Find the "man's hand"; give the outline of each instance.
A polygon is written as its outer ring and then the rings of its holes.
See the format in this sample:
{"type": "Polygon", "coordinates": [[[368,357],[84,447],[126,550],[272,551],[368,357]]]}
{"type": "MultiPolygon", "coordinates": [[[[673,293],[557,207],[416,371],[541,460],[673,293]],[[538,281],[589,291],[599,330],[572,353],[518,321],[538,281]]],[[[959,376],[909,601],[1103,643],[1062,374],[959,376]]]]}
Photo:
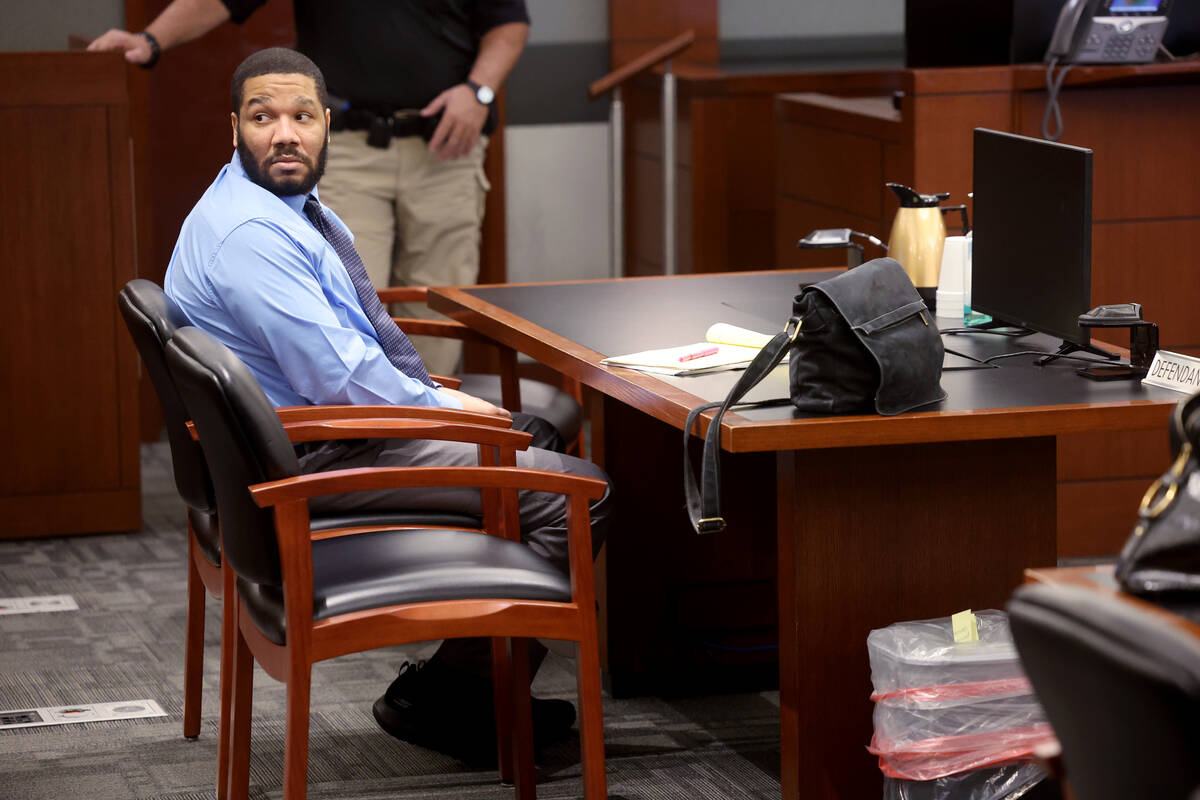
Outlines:
{"type": "Polygon", "coordinates": [[[507,410],[484,400],[457,390],[442,387],[438,391],[458,399],[461,403],[464,411],[493,415],[506,419],[511,419],[511,413],[507,410]]]}
{"type": "Polygon", "coordinates": [[[442,112],[442,117],[429,142],[429,152],[442,160],[458,158],[468,154],[474,146],[487,119],[489,109],[477,100],[473,91],[466,84],[459,84],[442,92],[420,112],[423,117],[430,117],[442,112]]]}
{"type": "Polygon", "coordinates": [[[147,63],[151,58],[152,50],[148,41],[142,36],[123,30],[111,29],[90,43],[87,50],[92,52],[113,51],[123,52],[125,60],[130,63],[140,65],[147,63]]]}

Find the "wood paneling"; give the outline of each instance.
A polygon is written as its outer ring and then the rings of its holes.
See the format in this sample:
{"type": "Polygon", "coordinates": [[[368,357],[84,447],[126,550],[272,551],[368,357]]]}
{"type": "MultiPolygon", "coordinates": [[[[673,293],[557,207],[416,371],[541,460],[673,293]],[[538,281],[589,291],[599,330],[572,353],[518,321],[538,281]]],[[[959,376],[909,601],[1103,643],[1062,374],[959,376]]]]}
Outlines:
{"type": "Polygon", "coordinates": [[[5,176],[0,243],[0,278],[14,299],[0,323],[0,374],[6,388],[0,395],[0,437],[13,457],[0,464],[0,535],[47,535],[88,531],[137,529],[140,525],[139,467],[137,447],[136,363],[131,343],[116,319],[115,293],[135,272],[130,113],[126,66],[118,56],[84,53],[0,54],[0,170],[5,176]]]}
{"type": "Polygon", "coordinates": [[[1142,303],[1144,318],[1159,324],[1160,346],[1174,350],[1200,347],[1200,315],[1196,310],[1200,295],[1192,254],[1200,252],[1200,217],[1189,219],[1152,220],[1094,224],[1092,235],[1092,305],[1133,301],[1142,303]]]}
{"type": "Polygon", "coordinates": [[[790,122],[782,124],[780,131],[779,174],[779,191],[784,196],[836,209],[861,219],[880,220],[884,212],[884,195],[875,189],[888,179],[883,171],[884,141],[790,122]]]}
{"type": "Polygon", "coordinates": [[[796,676],[795,691],[781,691],[781,713],[796,717],[799,738],[781,742],[783,796],[813,798],[878,798],[882,780],[874,758],[864,749],[871,736],[871,686],[865,644],[869,632],[900,620],[942,617],[964,608],[1002,608],[1027,564],[1054,563],[1054,441],[1050,438],[811,451],[779,454],[779,542],[781,619],[795,622],[781,627],[780,676],[796,676]],[[988,463],[987,481],[962,465],[988,463]],[[855,531],[853,536],[832,536],[835,530],[855,531]],[[996,508],[1006,508],[1004,515],[986,512],[996,508]]]}
{"type": "MultiPolygon", "coordinates": [[[[1064,89],[1060,101],[1063,118],[1062,142],[1093,149],[1093,218],[1099,222],[1200,217],[1200,153],[1197,132],[1200,121],[1200,74],[1196,74],[1193,85],[1167,86],[1142,86],[1114,89],[1089,87],[1078,90],[1064,89]]],[[[1038,137],[1046,99],[1045,92],[1020,92],[1016,133],[1038,137]]]]}
{"type": "MultiPolygon", "coordinates": [[[[823,89],[855,96],[888,92],[899,86],[899,74],[877,72],[732,74],[713,67],[680,64],[676,66],[677,98],[676,164],[677,179],[677,272],[682,273],[768,268],[779,265],[776,238],[769,229],[777,224],[777,135],[772,123],[775,94],[823,89]],[[685,200],[684,185],[691,187],[685,200]]],[[[652,229],[650,219],[661,220],[661,176],[651,176],[646,167],[653,161],[661,172],[661,76],[645,74],[630,85],[626,108],[626,270],[629,275],[661,274],[662,229],[652,229]]]]}
{"type": "Polygon", "coordinates": [[[1063,434],[1058,437],[1058,481],[1091,481],[1124,478],[1146,479],[1147,484],[1167,469],[1172,459],[1169,448],[1167,431],[1165,427],[1160,430],[1128,431],[1114,431],[1102,438],[1087,434],[1063,434]]]}
{"type": "Polygon", "coordinates": [[[1116,557],[1137,521],[1137,511],[1141,498],[1154,478],[1139,479],[1060,482],[1058,486],[1058,558],[1087,557],[1116,557]]]}
{"type": "MultiPolygon", "coordinates": [[[[605,670],[618,678],[608,686],[618,696],[649,691],[676,693],[699,689],[735,672],[757,669],[762,659],[730,659],[733,663],[713,663],[712,645],[731,644],[729,637],[767,631],[765,643],[772,643],[776,624],[773,454],[764,453],[723,456],[724,497],[728,498],[731,529],[721,536],[698,537],[687,525],[682,483],[677,480],[664,483],[661,461],[644,457],[647,452],[678,453],[679,431],[621,402],[604,397],[605,470],[624,476],[617,495],[612,531],[653,531],[653,535],[610,535],[606,543],[606,612],[601,634],[606,654],[605,670]],[[688,606],[695,594],[710,588],[733,598],[724,622],[704,619],[688,606]]],[[[776,669],[772,658],[765,670],[766,680],[773,682],[776,669]]]]}

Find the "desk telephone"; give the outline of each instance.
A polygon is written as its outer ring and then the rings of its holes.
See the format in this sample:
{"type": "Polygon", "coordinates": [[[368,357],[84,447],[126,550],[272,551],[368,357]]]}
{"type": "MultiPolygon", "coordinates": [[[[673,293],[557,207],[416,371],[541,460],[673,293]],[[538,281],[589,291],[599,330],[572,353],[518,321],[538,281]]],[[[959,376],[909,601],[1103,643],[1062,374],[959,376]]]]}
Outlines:
{"type": "Polygon", "coordinates": [[[1168,23],[1168,15],[1172,0],[1067,0],[1061,11],[1045,57],[1046,62],[1089,64],[1118,63],[1146,63],[1154,60],[1168,23]]]}

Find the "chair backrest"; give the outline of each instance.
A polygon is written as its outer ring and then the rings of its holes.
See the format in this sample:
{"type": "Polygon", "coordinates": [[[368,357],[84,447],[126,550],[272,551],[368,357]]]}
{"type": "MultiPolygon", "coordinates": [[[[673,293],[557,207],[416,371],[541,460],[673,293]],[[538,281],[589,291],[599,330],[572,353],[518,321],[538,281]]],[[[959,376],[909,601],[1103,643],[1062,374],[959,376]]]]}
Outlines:
{"type": "Polygon", "coordinates": [[[300,470],[295,451],[274,409],[252,373],[233,352],[199,328],[180,328],[165,346],[166,362],[200,436],[202,448],[210,469],[221,521],[223,555],[241,578],[260,584],[279,586],[282,581],[272,513],[257,507],[247,489],[249,485],[296,476],[300,470]]]}
{"type": "Polygon", "coordinates": [[[162,409],[171,451],[176,487],[181,497],[189,507],[211,513],[215,508],[213,489],[201,448],[186,428],[189,416],[165,362],[164,348],[178,328],[190,325],[182,310],[152,281],[136,278],[127,284],[118,294],[118,306],[154,388],[162,409]]]}
{"type": "Polygon", "coordinates": [[[1200,641],[1156,614],[1109,595],[1079,587],[1035,583],[1018,589],[1008,606],[1013,636],[1028,675],[1061,744],[1066,776],[1077,800],[1112,800],[1142,797],[1163,800],[1186,800],[1200,785],[1200,641]]]}

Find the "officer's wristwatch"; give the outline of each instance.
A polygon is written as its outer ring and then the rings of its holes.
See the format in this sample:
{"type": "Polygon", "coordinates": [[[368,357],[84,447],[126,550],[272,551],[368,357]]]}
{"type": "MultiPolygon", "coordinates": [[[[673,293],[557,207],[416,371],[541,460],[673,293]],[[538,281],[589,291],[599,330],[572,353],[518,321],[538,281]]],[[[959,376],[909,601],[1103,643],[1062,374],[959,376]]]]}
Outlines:
{"type": "Polygon", "coordinates": [[[491,87],[477,83],[468,78],[463,82],[473,91],[478,102],[485,106],[490,106],[495,99],[495,92],[491,87]]]}

